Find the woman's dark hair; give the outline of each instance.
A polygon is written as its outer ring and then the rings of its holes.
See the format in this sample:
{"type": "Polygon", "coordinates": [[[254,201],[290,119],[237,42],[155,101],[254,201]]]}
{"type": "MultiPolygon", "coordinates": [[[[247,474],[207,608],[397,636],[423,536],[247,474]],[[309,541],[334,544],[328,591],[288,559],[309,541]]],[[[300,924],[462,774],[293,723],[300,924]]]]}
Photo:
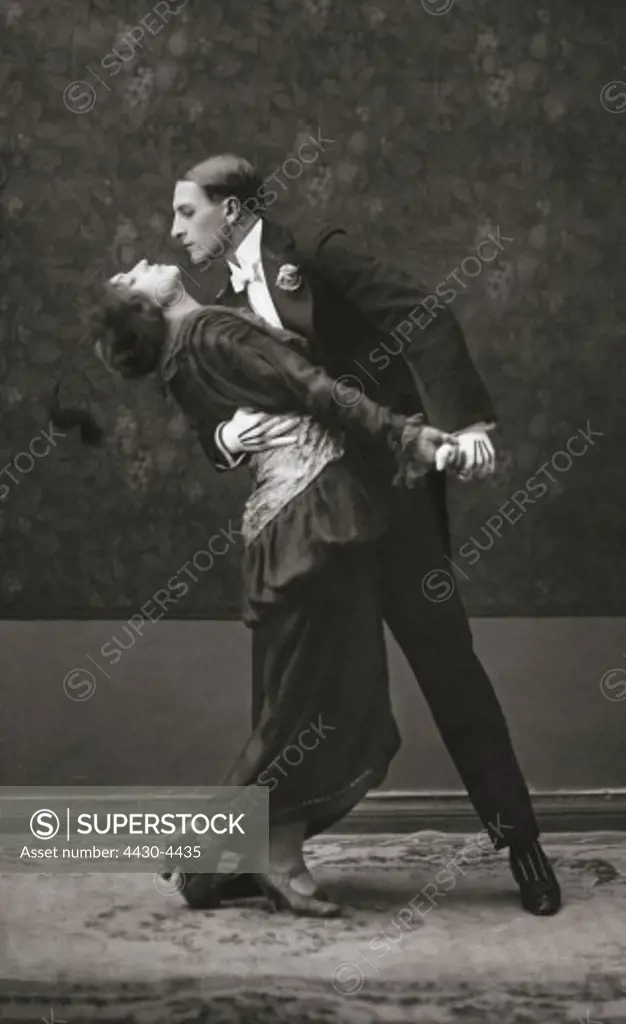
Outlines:
{"type": "MultiPolygon", "coordinates": [[[[98,353],[110,369],[118,373],[125,378],[141,378],[157,369],[167,336],[167,327],[161,307],[150,302],[148,298],[132,292],[124,286],[108,282],[104,287],[102,296],[91,317],[93,337],[98,353]]],[[[89,410],[61,406],[59,397],[60,381],[55,388],[49,410],[52,423],[60,429],[80,428],[81,439],[85,444],[96,445],[103,440],[103,430],[89,410]]]]}
{"type": "Polygon", "coordinates": [[[115,285],[109,282],[104,287],[102,300],[92,314],[94,338],[99,349],[99,353],[110,368],[125,378],[139,378],[151,373],[158,367],[167,335],[167,325],[160,305],[152,303],[148,298],[130,290],[123,285],[115,285]]]}
{"type": "Polygon", "coordinates": [[[79,428],[81,439],[84,444],[92,446],[101,444],[104,437],[104,430],[89,410],[72,407],[65,407],[61,405],[59,396],[62,382],[58,381],[54,389],[48,412],[52,425],[60,429],[68,429],[79,428]]]}

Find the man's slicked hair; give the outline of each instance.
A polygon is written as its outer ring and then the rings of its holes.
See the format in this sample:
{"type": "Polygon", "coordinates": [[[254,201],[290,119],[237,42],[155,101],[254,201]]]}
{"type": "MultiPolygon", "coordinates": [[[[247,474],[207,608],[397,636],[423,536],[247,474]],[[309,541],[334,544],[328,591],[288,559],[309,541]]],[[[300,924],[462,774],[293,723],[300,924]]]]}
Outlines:
{"type": "Polygon", "coordinates": [[[221,154],[210,158],[192,167],[184,176],[183,180],[192,181],[202,188],[208,199],[213,202],[232,196],[236,197],[242,204],[258,195],[264,182],[254,165],[244,158],[233,154],[221,154]]]}

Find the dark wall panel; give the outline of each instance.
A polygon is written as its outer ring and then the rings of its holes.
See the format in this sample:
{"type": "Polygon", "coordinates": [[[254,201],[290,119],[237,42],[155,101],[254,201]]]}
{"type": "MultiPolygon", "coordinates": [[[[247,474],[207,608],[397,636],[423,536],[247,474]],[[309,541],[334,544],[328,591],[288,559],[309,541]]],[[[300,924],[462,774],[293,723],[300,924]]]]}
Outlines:
{"type": "MultiPolygon", "coordinates": [[[[142,256],[168,258],[170,188],[180,169],[209,153],[233,149],[261,162],[279,194],[270,214],[294,225],[338,219],[349,227],[356,244],[458,294],[451,299],[501,415],[500,474],[487,484],[453,488],[456,574],[473,614],[619,614],[623,611],[625,478],[623,468],[624,226],[623,186],[626,149],[624,14],[620,3],[595,4],[560,0],[541,6],[508,0],[454,4],[391,0],[349,5],[322,0],[264,0],[250,4],[171,0],[148,9],[138,2],[11,2],[2,6],[1,271],[1,598],[0,614],[8,618],[131,616],[180,570],[189,590],[179,586],[168,615],[217,617],[237,614],[239,548],[236,537],[205,574],[182,569],[209,538],[235,524],[247,482],[214,475],[174,409],[147,386],[113,385],[96,363],[85,340],[85,318],[100,278],[142,256]],[[74,436],[58,439],[47,456],[19,457],[47,427],[46,409],[53,382],[62,375],[66,397],[96,402],[107,422],[107,443],[100,452],[85,451],[74,436]],[[311,164],[284,163],[310,134],[321,141],[311,164]],[[575,434],[577,456],[555,456],[575,434]],[[491,234],[501,239],[496,259],[493,248],[477,246],[491,234]],[[596,431],[585,452],[580,431],[596,431]]],[[[197,297],[213,298],[221,278],[210,270],[187,281],[197,297]]]]}

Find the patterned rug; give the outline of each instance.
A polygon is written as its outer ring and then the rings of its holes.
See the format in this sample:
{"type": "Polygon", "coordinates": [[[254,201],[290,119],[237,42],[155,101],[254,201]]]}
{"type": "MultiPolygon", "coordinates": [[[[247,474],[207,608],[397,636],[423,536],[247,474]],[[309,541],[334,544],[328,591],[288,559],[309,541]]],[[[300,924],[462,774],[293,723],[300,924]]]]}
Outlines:
{"type": "Polygon", "coordinates": [[[555,918],[537,919],[521,911],[504,852],[496,854],[475,837],[423,832],[413,835],[328,836],[310,844],[310,861],[316,875],[347,909],[346,918],[324,922],[268,914],[255,902],[210,912],[189,911],[179,895],[158,890],[152,875],[0,876],[0,1019],[4,1022],[152,1024],[330,1024],[331,1020],[349,1024],[457,1024],[546,1024],[626,1022],[626,835],[617,833],[550,836],[545,843],[563,885],[564,909],[555,918]]]}

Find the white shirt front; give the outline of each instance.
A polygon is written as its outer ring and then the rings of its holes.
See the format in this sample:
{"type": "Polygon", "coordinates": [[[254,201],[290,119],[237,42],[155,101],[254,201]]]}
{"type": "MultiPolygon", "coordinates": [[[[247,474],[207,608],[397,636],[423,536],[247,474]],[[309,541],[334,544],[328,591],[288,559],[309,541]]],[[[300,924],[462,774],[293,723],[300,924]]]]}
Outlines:
{"type": "MultiPolygon", "coordinates": [[[[233,286],[237,292],[245,289],[249,305],[252,311],[271,325],[279,328],[283,327],[270,293],[265,276],[261,252],[261,241],[263,222],[259,219],[234,252],[234,260],[227,262],[233,286]]],[[[246,457],[246,453],[242,453],[236,457],[232,456],[224,444],[222,437],[223,423],[217,427],[215,434],[215,443],[228,468],[233,469],[240,465],[246,457]]]]}
{"type": "Polygon", "coordinates": [[[231,280],[236,290],[241,291],[241,285],[237,283],[240,278],[245,282],[245,288],[249,304],[253,312],[264,319],[272,326],[279,327],[283,326],[279,317],[268,287],[265,275],[261,253],[261,238],[263,226],[263,222],[259,219],[234,252],[235,261],[227,261],[231,275],[231,280]]]}

